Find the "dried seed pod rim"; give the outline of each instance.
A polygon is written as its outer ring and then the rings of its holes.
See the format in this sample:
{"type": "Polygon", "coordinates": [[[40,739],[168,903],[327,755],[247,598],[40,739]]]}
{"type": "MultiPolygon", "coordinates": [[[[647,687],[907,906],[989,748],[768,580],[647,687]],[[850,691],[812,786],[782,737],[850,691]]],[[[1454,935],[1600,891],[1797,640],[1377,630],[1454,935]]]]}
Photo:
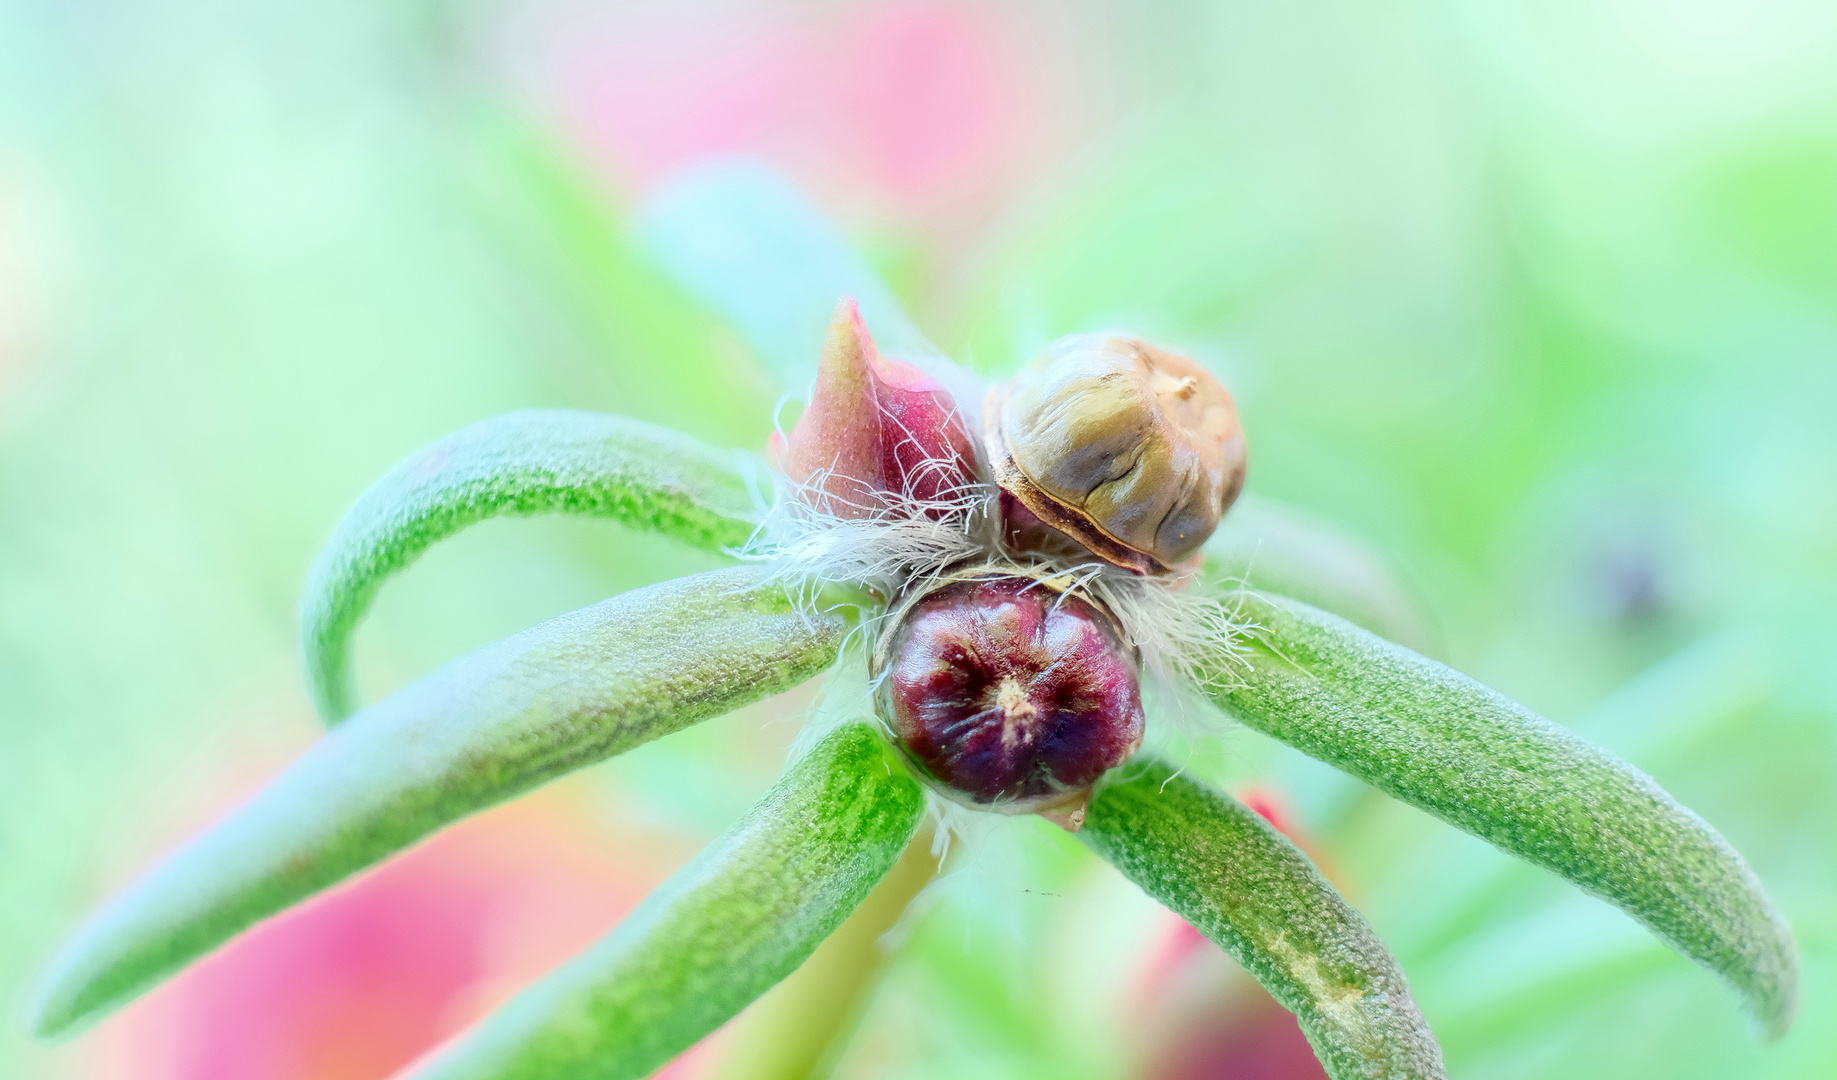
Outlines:
{"type": "MultiPolygon", "coordinates": [[[[1112,534],[1093,515],[1058,498],[1028,474],[1015,455],[1004,428],[1004,414],[1015,380],[1011,378],[993,387],[984,400],[982,414],[984,452],[994,481],[1047,525],[1073,538],[1106,562],[1139,575],[1157,576],[1188,568],[1192,558],[1171,563],[1112,534]]],[[[1229,390],[1211,373],[1190,358],[1130,337],[1112,336],[1105,343],[1120,342],[1155,366],[1157,357],[1172,358],[1191,370],[1187,382],[1202,378],[1211,383],[1230,412],[1233,438],[1239,445],[1236,463],[1221,492],[1220,519],[1241,492],[1245,474],[1242,446],[1243,434],[1229,390]]]]}
{"type": "Polygon", "coordinates": [[[1138,550],[1109,535],[1088,518],[1071,510],[1049,495],[1022,470],[1014,458],[1002,429],[1001,418],[1009,387],[1004,383],[993,388],[984,402],[983,417],[985,449],[993,479],[1000,488],[1012,495],[1047,525],[1073,538],[1106,562],[1141,575],[1157,575],[1166,573],[1171,569],[1149,554],[1138,550]]]}

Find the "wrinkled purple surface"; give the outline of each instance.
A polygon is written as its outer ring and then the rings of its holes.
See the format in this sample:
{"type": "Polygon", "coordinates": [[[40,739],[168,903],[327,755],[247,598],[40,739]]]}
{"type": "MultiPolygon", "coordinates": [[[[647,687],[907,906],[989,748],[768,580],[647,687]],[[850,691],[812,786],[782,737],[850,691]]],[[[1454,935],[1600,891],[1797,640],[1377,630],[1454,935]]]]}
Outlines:
{"type": "Polygon", "coordinates": [[[921,600],[907,614],[891,645],[882,701],[901,747],[939,782],[976,804],[1014,804],[1013,810],[1035,809],[1074,798],[1107,770],[1127,759],[1141,741],[1143,718],[1135,659],[1107,618],[1088,603],[1020,577],[953,582],[921,600]]]}

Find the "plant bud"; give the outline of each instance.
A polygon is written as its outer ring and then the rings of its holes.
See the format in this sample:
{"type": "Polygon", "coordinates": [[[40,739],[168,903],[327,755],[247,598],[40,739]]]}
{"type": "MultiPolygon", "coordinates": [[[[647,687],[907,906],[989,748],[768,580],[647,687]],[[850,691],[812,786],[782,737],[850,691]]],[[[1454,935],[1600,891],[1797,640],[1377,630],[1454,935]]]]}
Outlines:
{"type": "Polygon", "coordinates": [[[1219,381],[1192,360],[1134,340],[1086,335],[1062,339],[1022,372],[991,392],[985,411],[985,442],[998,484],[1043,523],[1074,538],[1104,560],[1141,574],[1163,573],[1191,557],[1208,538],[1241,489],[1245,473],[1245,442],[1231,397],[1219,381]]]}
{"type": "Polygon", "coordinates": [[[928,515],[939,519],[977,478],[973,442],[953,398],[940,384],[911,364],[880,356],[852,298],[845,297],[838,303],[822,353],[811,402],[798,420],[787,443],[775,443],[773,449],[789,479],[804,487],[801,497],[821,511],[845,518],[867,518],[903,499],[917,502],[928,515]]]}
{"type": "Polygon", "coordinates": [[[875,652],[879,708],[903,750],[946,796],[972,807],[1014,814],[1038,812],[1074,831],[1081,825],[1091,786],[1104,772],[1126,761],[1141,743],[1144,722],[1136,657],[1111,615],[1089,600],[1060,591],[1062,582],[987,571],[950,580],[905,605],[875,652]]]}

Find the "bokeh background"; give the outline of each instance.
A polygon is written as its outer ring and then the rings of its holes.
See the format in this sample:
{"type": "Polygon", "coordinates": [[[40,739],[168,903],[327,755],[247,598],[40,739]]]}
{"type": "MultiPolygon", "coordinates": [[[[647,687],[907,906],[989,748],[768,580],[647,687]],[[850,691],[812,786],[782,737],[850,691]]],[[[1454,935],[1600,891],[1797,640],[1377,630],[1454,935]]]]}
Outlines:
{"type": "MultiPolygon", "coordinates": [[[[0,0],[0,1011],[0,1074],[25,1080],[368,1080],[382,1077],[597,935],[741,812],[781,768],[807,693],[705,724],[469,822],[227,951],[68,1045],[33,1044],[17,1019],[35,973],[88,909],[277,770],[317,735],[296,661],[296,595],[315,548],[363,487],[409,451],[470,420],[532,404],[600,408],[672,425],[724,446],[761,447],[780,389],[744,338],[665,274],[634,236],[632,209],[661,175],[711,152],[761,155],[801,184],[951,355],[997,372],[1064,332],[1120,325],[1199,354],[1236,392],[1253,447],[1250,488],[1365,542],[1397,569],[1423,610],[1426,648],[1646,768],[1746,852],[1796,928],[1806,959],[1799,1026],[1771,1046],[1751,1039],[1731,995],[1609,907],[1245,731],[1202,747],[1195,767],[1263,806],[1310,849],[1397,950],[1458,1077],[1805,1077],[1837,1074],[1837,6],[1822,0],[1550,0],[1492,3],[685,3],[0,0]]],[[[968,848],[888,940],[890,959],[819,1070],[846,1077],[1285,1078],[1316,1075],[1290,1024],[1213,950],[1051,827],[1030,821],[968,848]]],[[[444,544],[386,589],[357,641],[365,689],[374,697],[498,636],[630,587],[713,564],[601,522],[492,521],[444,544]]],[[[673,1077],[747,1076],[745,1015],[669,1070],[673,1077]]]]}

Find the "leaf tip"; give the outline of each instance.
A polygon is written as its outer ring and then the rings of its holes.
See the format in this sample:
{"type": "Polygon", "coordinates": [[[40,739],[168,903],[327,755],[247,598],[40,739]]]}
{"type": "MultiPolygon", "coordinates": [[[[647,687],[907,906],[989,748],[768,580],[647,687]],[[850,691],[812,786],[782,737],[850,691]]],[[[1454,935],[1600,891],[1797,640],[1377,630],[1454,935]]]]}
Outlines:
{"type": "Polygon", "coordinates": [[[23,1012],[24,1027],[33,1037],[48,1041],[63,1041],[77,1034],[97,1018],[100,1012],[95,1003],[87,1000],[90,981],[75,978],[67,950],[54,963],[53,967],[40,979],[23,1012]]]}
{"type": "Polygon", "coordinates": [[[1756,1028],[1756,1034],[1761,1041],[1770,1043],[1778,1040],[1793,1026],[1799,1010],[1799,955],[1796,942],[1790,930],[1782,924],[1780,931],[1778,964],[1775,975],[1761,991],[1751,996],[1749,1010],[1756,1028]]]}

